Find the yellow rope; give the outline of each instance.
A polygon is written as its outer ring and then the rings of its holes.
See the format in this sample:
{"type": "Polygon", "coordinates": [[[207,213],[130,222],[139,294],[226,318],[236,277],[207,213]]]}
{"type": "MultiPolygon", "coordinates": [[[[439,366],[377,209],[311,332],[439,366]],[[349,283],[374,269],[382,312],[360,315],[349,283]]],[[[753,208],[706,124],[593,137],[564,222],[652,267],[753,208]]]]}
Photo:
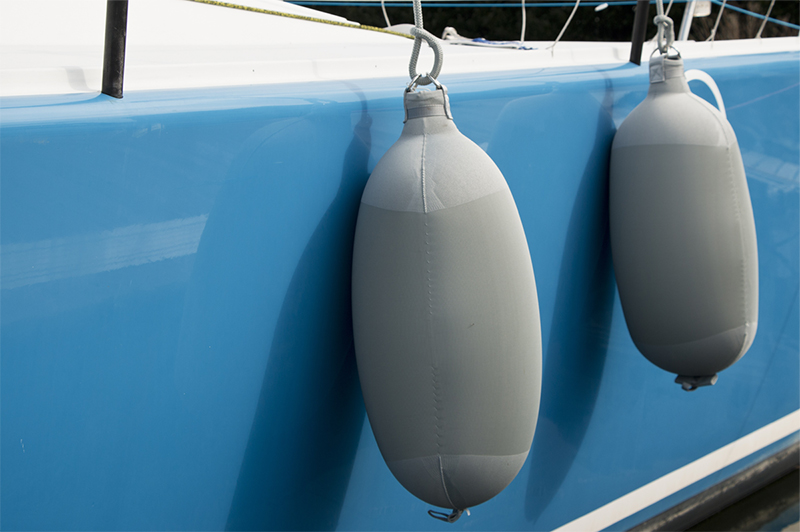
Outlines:
{"type": "Polygon", "coordinates": [[[394,35],[410,39],[415,39],[411,35],[377,27],[347,23],[324,19],[275,11],[228,3],[216,0],[189,0],[194,2],[225,7],[266,14],[313,22],[378,32],[394,35]]]}

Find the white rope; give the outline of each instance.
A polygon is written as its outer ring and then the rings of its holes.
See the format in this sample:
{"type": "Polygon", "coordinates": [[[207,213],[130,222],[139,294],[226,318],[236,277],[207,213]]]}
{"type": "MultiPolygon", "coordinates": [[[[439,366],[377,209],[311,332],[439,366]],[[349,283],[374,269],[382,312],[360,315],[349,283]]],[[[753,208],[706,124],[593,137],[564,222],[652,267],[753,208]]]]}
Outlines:
{"type": "Polygon", "coordinates": [[[715,38],[716,33],[721,20],[722,16],[727,0],[723,0],[722,4],[719,11],[718,15],[713,28],[710,35],[706,40],[713,42],[715,38]]]}
{"type": "Polygon", "coordinates": [[[412,52],[409,64],[409,74],[412,81],[412,85],[427,85],[433,82],[440,74],[443,61],[443,52],[440,41],[434,36],[424,29],[422,13],[421,0],[413,0],[414,18],[415,26],[410,30],[415,39],[413,45],[412,52]],[[429,73],[422,75],[418,74],[416,69],[423,40],[427,42],[434,52],[434,64],[432,69],[429,73]]]}
{"type": "MultiPolygon", "coordinates": [[[[668,16],[672,6],[673,6],[673,0],[670,0],[668,5],[664,13],[664,16],[668,16]]],[[[647,42],[656,42],[656,41],[658,37],[658,33],[657,33],[647,42]]]]}
{"type": "Polygon", "coordinates": [[[577,10],[581,0],[577,0],[574,7],[565,24],[555,40],[547,49],[551,49],[551,54],[553,49],[560,40],[570,23],[574,15],[577,10]]]}
{"type": "Polygon", "coordinates": [[[765,26],[768,20],[771,13],[771,11],[775,3],[775,0],[771,0],[768,10],[764,19],[760,27],[756,36],[757,39],[760,39],[765,26]]]}
{"type": "MultiPolygon", "coordinates": [[[[421,0],[413,0],[413,5],[414,23],[415,27],[419,29],[423,29],[423,17],[421,4],[421,0]]],[[[418,41],[414,43],[417,47],[422,44],[417,40],[418,41]]]]}
{"type": "Polygon", "coordinates": [[[674,23],[672,19],[665,14],[663,3],[663,0],[656,0],[657,14],[654,19],[654,23],[657,27],[657,33],[656,37],[657,41],[657,48],[661,54],[668,54],[669,50],[672,46],[675,40],[674,29],[674,23]]]}
{"type": "Polygon", "coordinates": [[[384,17],[386,22],[386,26],[387,28],[391,26],[390,20],[389,18],[385,7],[384,0],[381,0],[381,6],[384,17]]]}
{"type": "Polygon", "coordinates": [[[520,42],[525,42],[526,26],[526,11],[525,0],[521,0],[522,8],[522,22],[520,42]]]}

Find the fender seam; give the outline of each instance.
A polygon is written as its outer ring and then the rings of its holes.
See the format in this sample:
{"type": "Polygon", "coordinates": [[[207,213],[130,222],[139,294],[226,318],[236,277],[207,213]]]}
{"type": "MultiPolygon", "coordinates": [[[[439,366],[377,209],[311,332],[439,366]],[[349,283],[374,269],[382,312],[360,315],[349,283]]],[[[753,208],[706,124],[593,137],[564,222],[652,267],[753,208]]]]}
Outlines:
{"type": "MultiPolygon", "coordinates": [[[[433,338],[432,282],[430,252],[430,236],[427,216],[428,212],[426,189],[425,159],[427,134],[423,134],[422,139],[420,175],[421,179],[421,189],[425,235],[426,271],[426,278],[428,297],[428,314],[429,336],[433,338]]],[[[441,414],[442,406],[441,402],[442,396],[442,391],[439,385],[438,367],[436,361],[435,353],[431,351],[431,369],[434,405],[434,418],[435,424],[437,457],[442,487],[445,495],[452,508],[456,509],[447,490],[444,475],[444,471],[442,459],[442,440],[444,428],[441,414]]]]}
{"type": "Polygon", "coordinates": [[[442,458],[440,454],[438,456],[440,475],[441,480],[443,489],[447,499],[450,504],[452,509],[457,510],[457,509],[450,497],[445,482],[443,469],[442,458]]]}
{"type": "Polygon", "coordinates": [[[421,192],[422,198],[423,214],[427,214],[428,210],[427,205],[426,191],[425,168],[425,160],[426,142],[427,134],[423,134],[422,138],[421,161],[421,192]]]}

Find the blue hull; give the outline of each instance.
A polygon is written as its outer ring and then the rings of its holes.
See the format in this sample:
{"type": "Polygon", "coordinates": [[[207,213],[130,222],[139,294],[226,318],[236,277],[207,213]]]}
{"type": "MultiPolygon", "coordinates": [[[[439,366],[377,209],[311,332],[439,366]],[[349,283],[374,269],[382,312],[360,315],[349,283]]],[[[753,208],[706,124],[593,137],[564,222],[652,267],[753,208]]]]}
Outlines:
{"type": "MultiPolygon", "coordinates": [[[[1,301],[0,374],[0,528],[7,530],[209,530],[304,529],[381,530],[438,528],[423,503],[400,487],[382,461],[365,415],[354,358],[350,313],[350,266],[354,226],[361,193],[373,166],[401,133],[403,79],[168,92],[129,92],[122,101],[94,95],[2,99],[0,178],[1,301]]],[[[607,182],[609,150],[616,127],[647,94],[646,66],[581,67],[487,75],[482,78],[446,77],[457,127],[489,153],[505,175],[520,210],[536,274],[542,323],[544,364],[541,411],[532,451],[520,474],[505,491],[453,525],[450,529],[543,530],[560,527],[799,409],[800,157],[800,53],[688,60],[685,67],[706,70],[718,83],[741,147],[754,209],[759,250],[760,316],[756,341],[742,360],[722,373],[716,386],[687,393],[637,352],[627,331],[615,283],[608,238],[607,182]]],[[[798,439],[793,432],[647,506],[620,513],[614,530],[630,527],[699,492],[798,439]]],[[[710,91],[692,82],[695,92],[713,102],[710,91]]]]}

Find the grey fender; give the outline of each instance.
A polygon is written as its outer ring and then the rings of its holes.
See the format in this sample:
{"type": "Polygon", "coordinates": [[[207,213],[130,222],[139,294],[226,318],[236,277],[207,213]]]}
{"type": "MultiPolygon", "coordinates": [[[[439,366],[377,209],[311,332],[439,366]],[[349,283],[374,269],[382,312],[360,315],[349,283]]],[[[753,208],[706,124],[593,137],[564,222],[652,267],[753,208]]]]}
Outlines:
{"type": "Polygon", "coordinates": [[[446,110],[446,94],[441,91],[406,93],[407,120],[400,138],[378,163],[365,188],[358,217],[353,256],[353,320],[358,370],[368,417],[381,452],[391,472],[406,489],[427,503],[444,508],[467,509],[494,497],[513,480],[528,456],[536,424],[541,386],[541,335],[536,286],[525,234],[512,195],[499,169],[482,150],[459,132],[446,110]]]}

